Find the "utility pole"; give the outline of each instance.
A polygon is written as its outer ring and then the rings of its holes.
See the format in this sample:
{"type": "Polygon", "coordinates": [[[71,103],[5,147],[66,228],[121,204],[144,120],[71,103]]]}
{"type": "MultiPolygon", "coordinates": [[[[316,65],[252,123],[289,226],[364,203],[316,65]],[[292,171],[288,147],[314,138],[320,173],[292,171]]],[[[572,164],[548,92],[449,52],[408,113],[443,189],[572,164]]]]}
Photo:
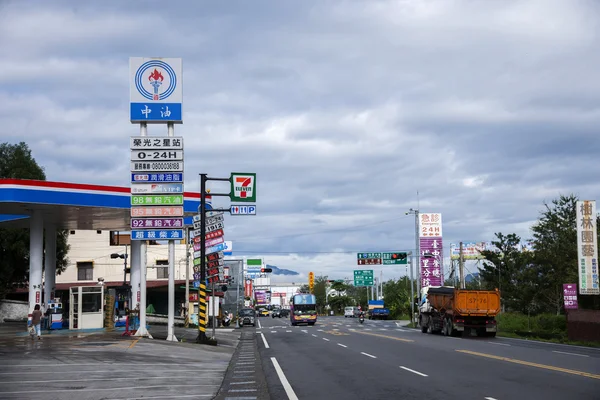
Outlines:
{"type": "Polygon", "coordinates": [[[411,323],[414,323],[414,316],[415,312],[414,309],[415,305],[414,296],[414,292],[413,267],[413,263],[412,252],[408,252],[409,261],[410,265],[410,290],[411,296],[410,300],[411,304],[411,323]]]}
{"type": "Polygon", "coordinates": [[[187,327],[189,323],[189,293],[190,287],[189,289],[190,266],[190,241],[191,243],[190,234],[191,229],[188,227],[186,234],[186,262],[185,285],[185,326],[187,327]]]}

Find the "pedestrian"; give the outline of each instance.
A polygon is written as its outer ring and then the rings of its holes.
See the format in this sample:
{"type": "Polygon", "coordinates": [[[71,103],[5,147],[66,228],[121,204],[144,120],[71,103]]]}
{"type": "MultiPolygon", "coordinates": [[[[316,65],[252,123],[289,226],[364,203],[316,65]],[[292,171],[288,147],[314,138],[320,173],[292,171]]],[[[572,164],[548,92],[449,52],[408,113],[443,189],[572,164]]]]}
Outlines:
{"type": "MultiPolygon", "coordinates": [[[[40,309],[40,305],[36,304],[32,313],[32,326],[34,326],[36,333],[37,331],[38,340],[42,339],[41,338],[41,325],[42,313],[40,309]]],[[[33,339],[34,338],[32,334],[32,341],[33,339]]]]}

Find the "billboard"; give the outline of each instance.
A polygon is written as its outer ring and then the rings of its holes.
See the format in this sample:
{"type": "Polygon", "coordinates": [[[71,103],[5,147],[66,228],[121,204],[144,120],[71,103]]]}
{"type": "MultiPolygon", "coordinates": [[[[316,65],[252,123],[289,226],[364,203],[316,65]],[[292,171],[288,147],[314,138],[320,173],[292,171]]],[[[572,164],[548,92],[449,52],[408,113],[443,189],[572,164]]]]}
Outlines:
{"type": "MultiPolygon", "coordinates": [[[[480,260],[486,258],[481,255],[481,251],[487,251],[498,252],[498,249],[490,242],[478,242],[470,241],[468,242],[463,242],[463,256],[464,260],[480,260]]],[[[458,260],[460,257],[460,243],[450,243],[450,256],[452,260],[458,260]]],[[[517,249],[524,252],[527,251],[534,251],[533,243],[528,240],[517,245],[517,249]]]]}
{"type": "Polygon", "coordinates": [[[438,213],[419,213],[419,235],[420,257],[420,266],[419,270],[422,287],[431,286],[442,286],[444,281],[443,266],[443,251],[442,228],[442,214],[438,213]]]}
{"type": "Polygon", "coordinates": [[[577,238],[578,258],[579,292],[582,295],[596,295],[600,294],[600,290],[598,278],[598,257],[596,215],[596,201],[578,201],[576,207],[577,238]]]}

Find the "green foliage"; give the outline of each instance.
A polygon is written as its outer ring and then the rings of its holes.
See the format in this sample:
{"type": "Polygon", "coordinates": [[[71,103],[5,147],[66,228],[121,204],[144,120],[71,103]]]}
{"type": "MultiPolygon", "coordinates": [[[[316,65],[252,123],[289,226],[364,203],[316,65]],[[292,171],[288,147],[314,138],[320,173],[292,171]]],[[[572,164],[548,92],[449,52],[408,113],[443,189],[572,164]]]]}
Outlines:
{"type": "Polygon", "coordinates": [[[571,196],[562,196],[552,201],[551,205],[544,203],[545,208],[539,220],[532,228],[534,240],[535,255],[534,260],[539,274],[544,277],[538,281],[540,295],[540,299],[545,305],[544,310],[552,310],[559,314],[561,310],[563,299],[562,284],[578,281],[577,268],[577,234],[576,207],[577,197],[571,196]]]}
{"type": "Polygon", "coordinates": [[[498,326],[500,332],[514,333],[521,336],[532,337],[536,337],[562,339],[566,339],[567,332],[566,319],[565,315],[558,315],[547,313],[536,315],[528,315],[520,313],[507,312],[501,313],[497,317],[498,326]]]}
{"type": "MultiPolygon", "coordinates": [[[[407,277],[403,277],[397,280],[389,280],[383,284],[384,306],[390,310],[390,319],[401,319],[401,317],[411,315],[410,279],[407,277]]],[[[416,286],[413,286],[413,291],[416,296],[416,286]]]]}
{"type": "Polygon", "coordinates": [[[486,258],[483,262],[483,267],[480,271],[482,288],[489,290],[499,289],[503,306],[509,310],[526,311],[535,304],[537,296],[537,286],[539,282],[536,269],[532,264],[532,254],[521,250],[520,246],[521,238],[515,234],[505,235],[501,233],[496,233],[497,240],[491,242],[498,251],[483,251],[482,255],[486,258]]]}
{"type": "Polygon", "coordinates": [[[314,282],[313,293],[316,298],[317,309],[319,313],[324,313],[325,308],[326,304],[326,296],[327,276],[316,276],[314,282]]]}
{"type": "Polygon", "coordinates": [[[333,311],[337,314],[342,314],[343,316],[344,309],[346,306],[350,306],[354,304],[354,300],[348,296],[332,296],[334,297],[329,297],[329,305],[333,311]]]}
{"type": "MultiPolygon", "coordinates": [[[[23,286],[28,282],[29,266],[29,229],[0,228],[0,298],[4,298],[14,288],[23,286]]],[[[46,178],[43,168],[38,165],[32,155],[26,143],[22,142],[15,145],[7,143],[0,144],[0,178],[45,180],[46,178]]],[[[57,231],[57,273],[63,272],[68,263],[67,257],[68,249],[67,241],[68,231],[57,231]]]]}

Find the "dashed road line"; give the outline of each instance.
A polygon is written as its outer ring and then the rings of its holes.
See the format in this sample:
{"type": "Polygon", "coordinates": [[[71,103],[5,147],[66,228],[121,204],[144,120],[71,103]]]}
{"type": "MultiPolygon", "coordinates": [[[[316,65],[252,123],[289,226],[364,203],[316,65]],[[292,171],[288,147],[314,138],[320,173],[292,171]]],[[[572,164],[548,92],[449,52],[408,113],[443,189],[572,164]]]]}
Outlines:
{"type": "Polygon", "coordinates": [[[369,357],[373,358],[377,358],[376,356],[363,352],[360,353],[362,354],[369,357]]]}
{"type": "Polygon", "coordinates": [[[589,357],[589,355],[588,355],[573,353],[558,351],[552,351],[552,352],[561,354],[577,356],[584,357],[589,357]]]}
{"type": "Polygon", "coordinates": [[[424,377],[425,377],[429,376],[425,374],[414,370],[403,366],[400,366],[400,368],[413,373],[424,377]]]}
{"type": "Polygon", "coordinates": [[[347,346],[343,344],[339,343],[337,343],[337,345],[342,347],[347,348],[347,346]]]}
{"type": "Polygon", "coordinates": [[[260,333],[261,336],[266,349],[270,348],[265,337],[263,333],[260,333]]]}

